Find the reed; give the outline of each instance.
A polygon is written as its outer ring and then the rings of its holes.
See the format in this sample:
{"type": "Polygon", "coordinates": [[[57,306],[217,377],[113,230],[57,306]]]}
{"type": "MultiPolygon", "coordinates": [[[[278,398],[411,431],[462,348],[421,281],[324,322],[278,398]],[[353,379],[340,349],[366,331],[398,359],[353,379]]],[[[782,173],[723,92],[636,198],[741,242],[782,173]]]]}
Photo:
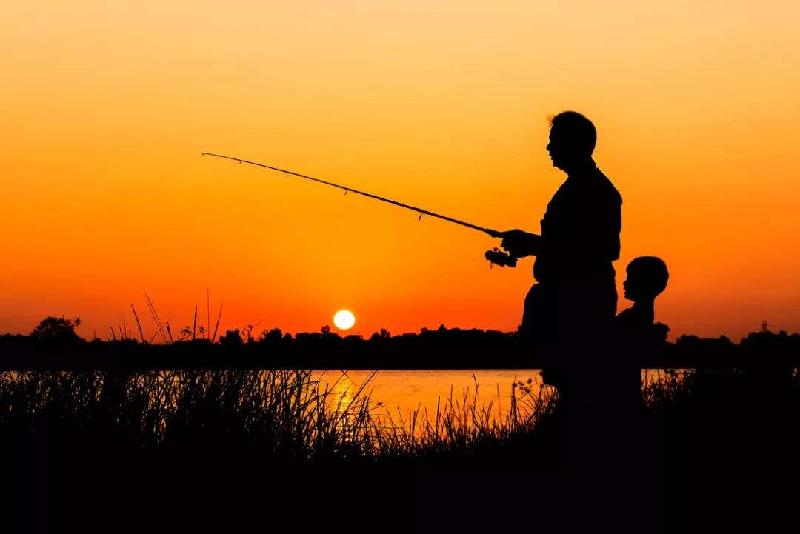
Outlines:
{"type": "Polygon", "coordinates": [[[159,371],[131,374],[111,371],[5,372],[0,375],[0,428],[41,432],[54,425],[78,434],[89,425],[97,432],[121,435],[134,446],[177,447],[251,448],[269,456],[298,459],[409,456],[469,450],[484,442],[504,440],[515,434],[532,431],[539,417],[554,410],[553,396],[522,383],[515,383],[508,413],[500,417],[493,416],[493,403],[482,403],[478,381],[473,391],[457,397],[452,393],[437,405],[436,414],[429,414],[426,409],[417,409],[406,419],[378,413],[383,406],[369,398],[370,377],[346,400],[333,394],[337,384],[322,383],[305,370],[213,370],[159,371]]]}
{"type": "MultiPolygon", "coordinates": [[[[0,373],[0,435],[48,433],[54,428],[73,436],[123,436],[126,443],[135,447],[204,448],[235,451],[248,450],[268,457],[304,460],[323,459],[422,457],[441,455],[470,455],[481,449],[533,436],[547,420],[557,414],[558,394],[550,387],[536,387],[532,382],[514,382],[508,408],[498,415],[492,402],[484,402],[477,378],[473,387],[459,395],[452,391],[436,404],[435,413],[421,407],[406,414],[389,412],[371,397],[369,377],[347,399],[335,394],[337,383],[321,382],[308,370],[201,370],[129,372],[105,370],[101,371],[7,371],[0,373]]],[[[675,417],[682,413],[711,414],[719,421],[719,414],[731,412],[736,418],[751,412],[754,417],[776,412],[774,405],[778,402],[787,416],[799,407],[796,385],[782,392],[780,400],[773,399],[748,374],[735,371],[711,373],[667,370],[658,376],[647,376],[642,390],[644,407],[648,412],[675,417]]]]}

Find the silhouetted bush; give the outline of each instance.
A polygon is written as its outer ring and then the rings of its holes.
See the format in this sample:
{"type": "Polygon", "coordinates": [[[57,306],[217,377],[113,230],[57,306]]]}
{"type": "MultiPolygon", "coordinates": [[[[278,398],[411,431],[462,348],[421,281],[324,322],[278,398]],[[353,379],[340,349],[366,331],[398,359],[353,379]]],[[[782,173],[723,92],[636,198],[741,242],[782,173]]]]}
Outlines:
{"type": "Polygon", "coordinates": [[[80,318],[68,319],[61,317],[48,316],[39,323],[31,333],[31,338],[38,343],[45,344],[56,347],[61,346],[71,346],[85,341],[75,333],[75,329],[81,324],[80,318]]]}

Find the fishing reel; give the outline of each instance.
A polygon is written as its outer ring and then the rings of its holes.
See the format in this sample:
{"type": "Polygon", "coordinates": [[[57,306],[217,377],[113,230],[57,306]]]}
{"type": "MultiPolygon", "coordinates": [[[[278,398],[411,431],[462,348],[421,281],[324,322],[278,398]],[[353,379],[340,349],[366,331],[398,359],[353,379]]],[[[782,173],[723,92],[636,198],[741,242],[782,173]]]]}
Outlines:
{"type": "Polygon", "coordinates": [[[496,265],[503,267],[516,267],[518,258],[495,247],[494,248],[485,252],[485,257],[490,263],[490,268],[496,265]]]}

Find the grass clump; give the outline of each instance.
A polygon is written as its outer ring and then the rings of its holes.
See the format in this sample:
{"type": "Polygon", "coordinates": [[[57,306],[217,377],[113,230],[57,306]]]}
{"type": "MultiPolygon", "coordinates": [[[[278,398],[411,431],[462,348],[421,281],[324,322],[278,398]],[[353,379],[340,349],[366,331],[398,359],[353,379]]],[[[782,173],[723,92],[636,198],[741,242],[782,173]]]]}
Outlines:
{"type": "Polygon", "coordinates": [[[554,411],[554,396],[548,391],[533,387],[532,383],[514,382],[509,408],[502,416],[496,416],[492,402],[482,403],[479,384],[458,398],[452,393],[438,403],[434,414],[419,408],[407,418],[379,412],[382,405],[370,399],[369,378],[347,399],[334,394],[337,384],[321,382],[308,370],[168,370],[131,373],[107,371],[9,371],[0,373],[0,434],[31,439],[56,433],[73,443],[113,441],[121,447],[145,449],[149,448],[244,451],[264,458],[297,460],[371,458],[467,453],[491,442],[500,442],[532,431],[540,418],[554,411]]]}

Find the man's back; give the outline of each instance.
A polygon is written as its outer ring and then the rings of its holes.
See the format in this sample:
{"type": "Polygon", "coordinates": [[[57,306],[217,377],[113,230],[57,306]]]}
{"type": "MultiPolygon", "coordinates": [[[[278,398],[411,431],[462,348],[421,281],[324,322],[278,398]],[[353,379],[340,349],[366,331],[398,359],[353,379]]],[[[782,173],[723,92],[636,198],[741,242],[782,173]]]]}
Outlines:
{"type": "Polygon", "coordinates": [[[580,172],[572,173],[561,186],[548,204],[547,210],[541,222],[542,249],[534,264],[534,276],[541,284],[589,284],[613,281],[615,273],[611,263],[619,257],[620,249],[621,213],[621,196],[607,177],[595,166],[580,172]]]}

